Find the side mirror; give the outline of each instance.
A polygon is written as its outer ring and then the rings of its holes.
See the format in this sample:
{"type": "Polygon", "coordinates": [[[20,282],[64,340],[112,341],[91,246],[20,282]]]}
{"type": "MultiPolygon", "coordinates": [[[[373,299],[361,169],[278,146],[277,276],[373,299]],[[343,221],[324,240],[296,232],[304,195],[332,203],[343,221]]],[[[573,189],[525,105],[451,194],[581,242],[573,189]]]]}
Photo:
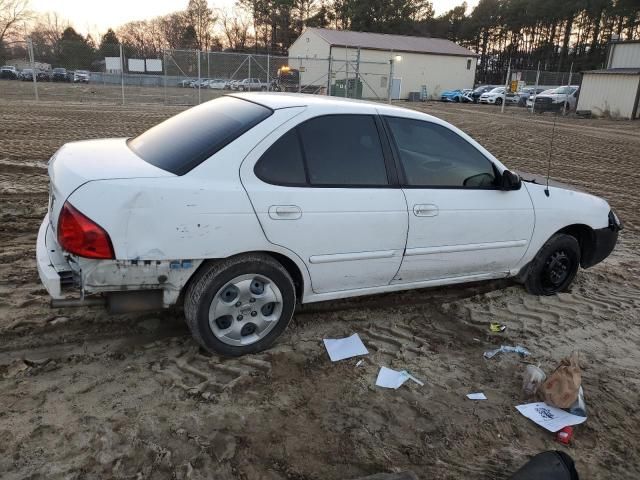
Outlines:
{"type": "Polygon", "coordinates": [[[502,173],[500,185],[501,190],[505,191],[509,191],[518,190],[521,188],[522,184],[520,177],[516,174],[508,170],[506,170],[502,173]]]}

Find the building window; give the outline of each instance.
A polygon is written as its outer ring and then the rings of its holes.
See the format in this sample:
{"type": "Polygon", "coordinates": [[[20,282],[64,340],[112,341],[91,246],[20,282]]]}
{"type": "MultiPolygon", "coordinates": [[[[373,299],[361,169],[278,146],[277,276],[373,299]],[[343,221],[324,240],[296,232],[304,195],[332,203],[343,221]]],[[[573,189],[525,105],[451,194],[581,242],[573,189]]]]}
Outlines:
{"type": "Polygon", "coordinates": [[[471,70],[472,61],[471,59],[467,59],[467,70],[471,70]]]}
{"type": "Polygon", "coordinates": [[[385,76],[381,76],[380,81],[380,87],[383,88],[387,88],[388,83],[387,82],[387,77],[385,76]]]}

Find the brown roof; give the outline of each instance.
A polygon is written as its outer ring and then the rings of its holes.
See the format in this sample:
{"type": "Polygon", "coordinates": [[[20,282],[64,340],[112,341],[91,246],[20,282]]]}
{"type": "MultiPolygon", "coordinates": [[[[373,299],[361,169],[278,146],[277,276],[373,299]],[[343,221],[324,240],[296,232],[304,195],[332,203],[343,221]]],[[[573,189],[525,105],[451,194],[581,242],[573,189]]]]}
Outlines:
{"type": "Polygon", "coordinates": [[[399,52],[407,52],[454,56],[477,57],[475,53],[447,39],[386,34],[337,30],[318,28],[308,28],[307,30],[315,33],[333,46],[342,46],[399,52]]]}

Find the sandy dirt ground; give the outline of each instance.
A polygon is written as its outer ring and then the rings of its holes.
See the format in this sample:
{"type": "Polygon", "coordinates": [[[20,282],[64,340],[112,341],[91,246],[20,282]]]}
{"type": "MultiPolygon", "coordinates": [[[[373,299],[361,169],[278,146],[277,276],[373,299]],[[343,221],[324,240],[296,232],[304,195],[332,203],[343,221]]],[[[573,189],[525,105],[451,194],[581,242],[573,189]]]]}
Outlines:
{"type": "MultiPolygon", "coordinates": [[[[36,233],[47,207],[47,160],[65,141],[134,135],[180,110],[172,107],[117,106],[25,101],[0,89],[0,477],[4,479],[69,479],[73,478],[343,480],[380,472],[412,470],[423,479],[505,479],[531,456],[546,449],[563,449],[573,456],[584,479],[626,479],[640,476],[640,375],[640,261],[639,254],[640,123],[562,118],[557,121],[551,177],[606,197],[626,223],[618,248],[606,262],[581,273],[570,292],[552,297],[536,298],[508,281],[409,292],[305,306],[298,311],[283,338],[268,352],[231,360],[201,354],[190,337],[179,309],[156,314],[109,316],[99,309],[49,309],[47,293],[39,283],[34,257],[36,233]],[[521,374],[529,361],[549,370],[574,349],[580,350],[589,419],[575,430],[575,442],[567,448],[556,443],[552,435],[518,414],[514,407],[521,403],[521,374]],[[358,332],[371,352],[357,368],[354,359],[331,364],[320,339],[358,332]],[[377,370],[382,366],[407,370],[426,383],[424,388],[410,382],[395,392],[374,387],[377,370]],[[484,361],[482,352],[503,344],[522,344],[533,353],[526,361],[509,354],[484,361]],[[508,329],[500,335],[487,331],[490,321],[504,322],[508,329]],[[489,401],[470,402],[466,393],[484,391],[489,401]]],[[[530,117],[516,108],[503,115],[494,107],[412,104],[416,108],[438,115],[471,134],[511,168],[544,174],[553,120],[549,115],[530,117]]]]}

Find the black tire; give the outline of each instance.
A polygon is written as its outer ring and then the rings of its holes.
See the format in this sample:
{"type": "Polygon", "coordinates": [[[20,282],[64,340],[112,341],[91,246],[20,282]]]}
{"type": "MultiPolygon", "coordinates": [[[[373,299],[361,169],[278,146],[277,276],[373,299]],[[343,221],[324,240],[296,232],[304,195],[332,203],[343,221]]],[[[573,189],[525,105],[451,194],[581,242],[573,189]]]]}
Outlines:
{"type": "Polygon", "coordinates": [[[495,103],[497,106],[501,106],[503,102],[502,98],[497,98],[495,102],[495,103]]]}
{"type": "MultiPolygon", "coordinates": [[[[296,294],[293,280],[285,268],[270,256],[262,254],[247,254],[226,259],[209,265],[205,265],[189,285],[186,291],[184,303],[184,310],[186,321],[195,340],[206,350],[210,352],[232,357],[259,352],[271,346],[287,327],[293,315],[296,302],[296,294]],[[253,343],[246,345],[237,346],[226,343],[215,335],[209,323],[209,310],[212,302],[217,293],[233,279],[239,276],[253,274],[266,277],[276,285],[280,291],[282,298],[282,311],[276,324],[261,338],[253,343]]],[[[249,323],[251,319],[247,317],[244,323],[249,323]]]]}
{"type": "Polygon", "coordinates": [[[575,278],[580,264],[580,247],[576,238],[566,234],[555,234],[545,243],[531,263],[526,276],[525,286],[529,293],[536,295],[552,295],[567,290],[575,278]]]}

